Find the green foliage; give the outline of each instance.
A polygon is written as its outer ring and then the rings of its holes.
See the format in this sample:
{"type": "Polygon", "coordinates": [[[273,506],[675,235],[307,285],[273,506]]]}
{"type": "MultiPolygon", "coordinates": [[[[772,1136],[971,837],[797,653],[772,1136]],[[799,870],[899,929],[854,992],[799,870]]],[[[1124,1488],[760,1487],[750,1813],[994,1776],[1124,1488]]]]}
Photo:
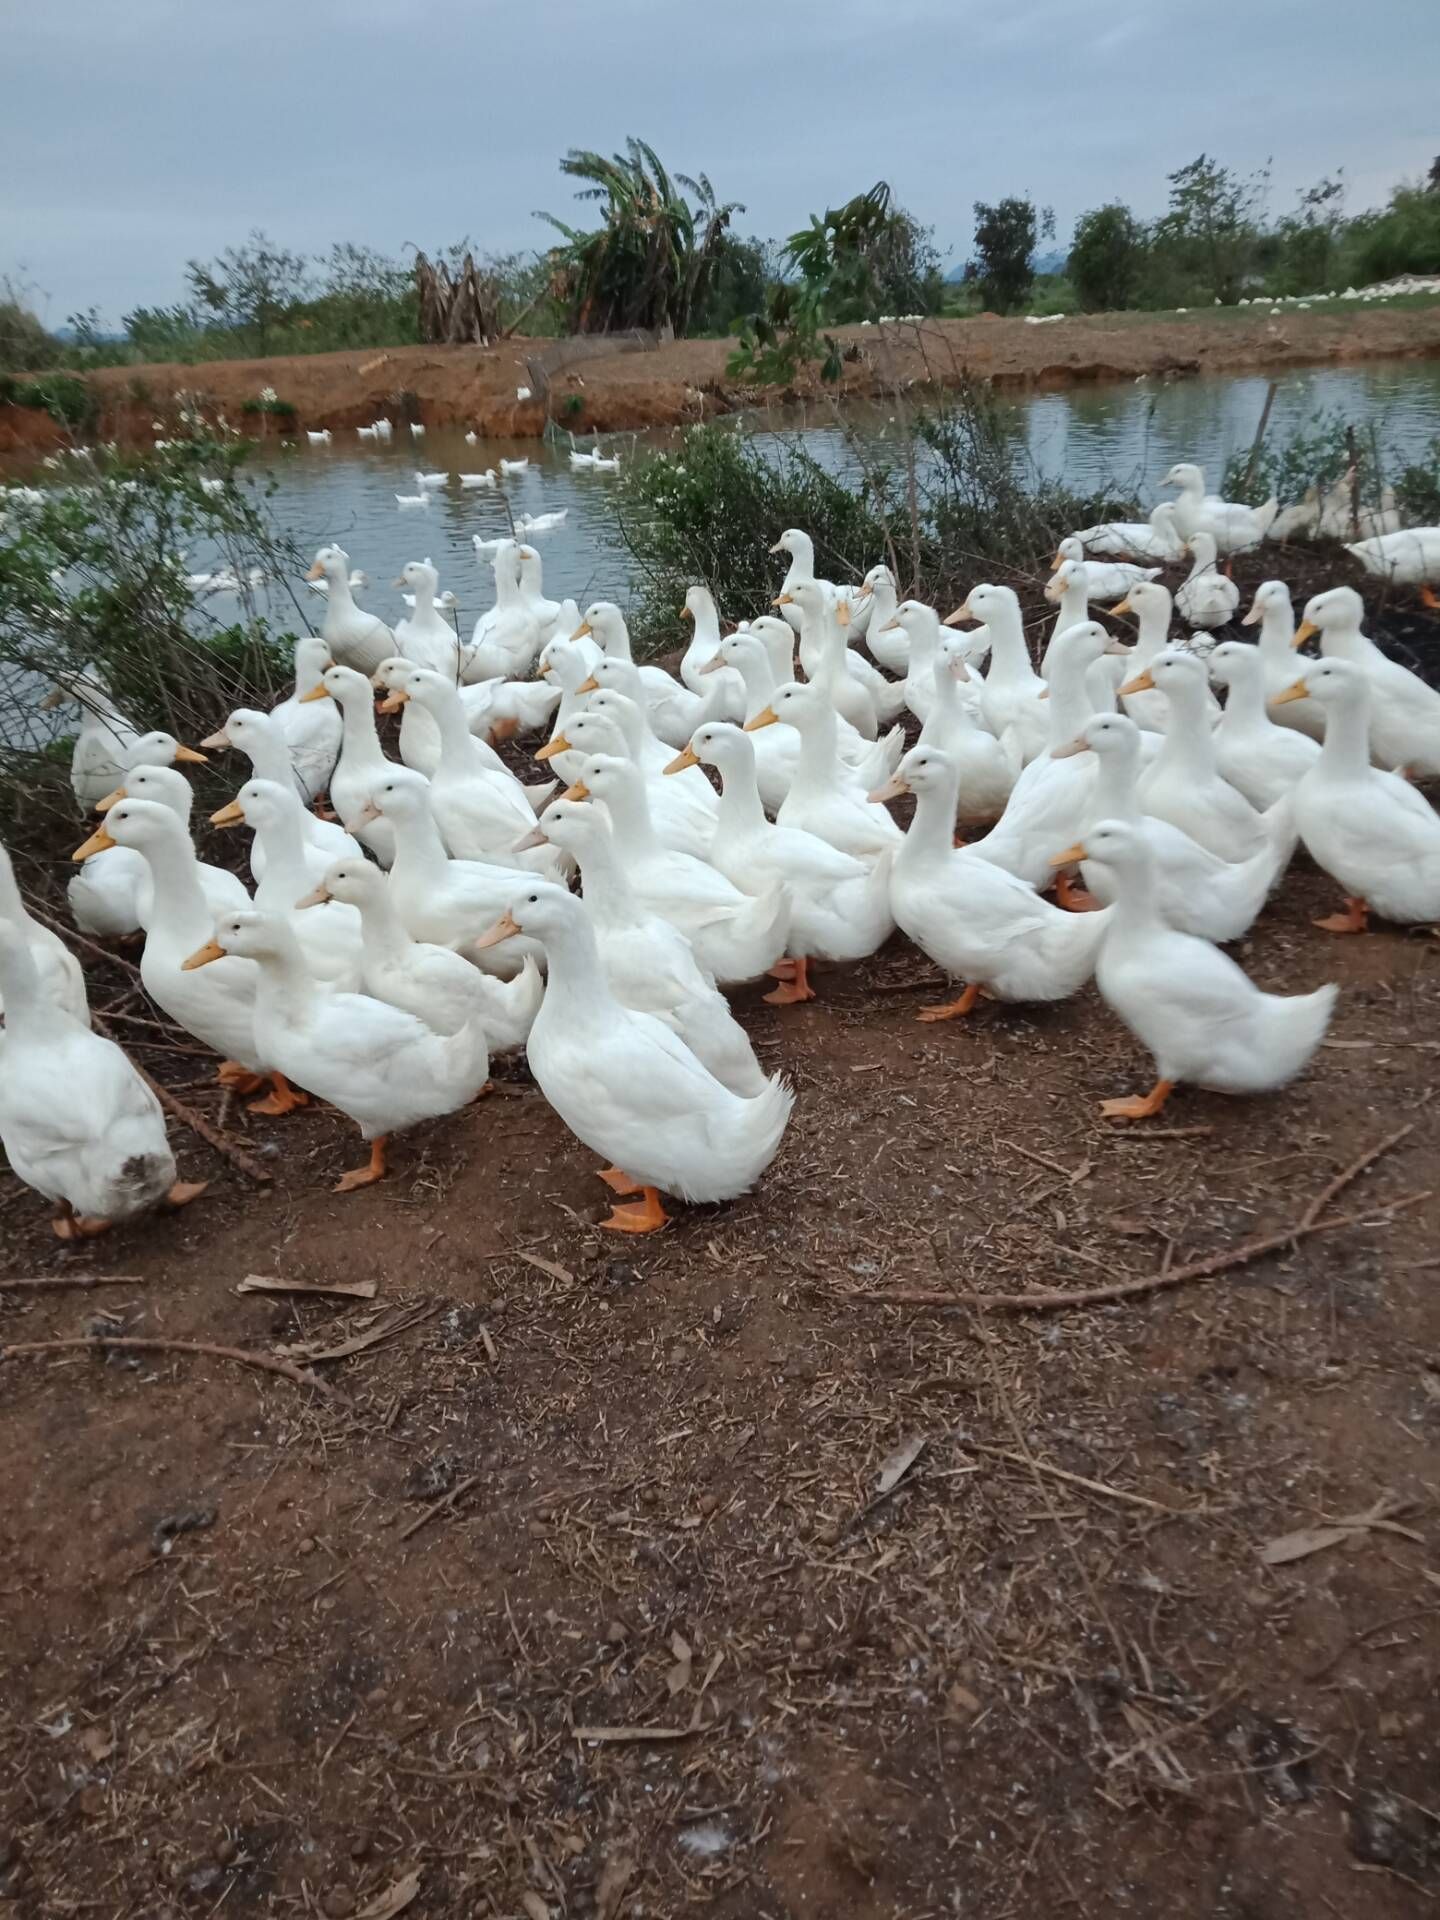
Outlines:
{"type": "Polygon", "coordinates": [[[198,305],[231,335],[251,343],[254,353],[268,355],[276,331],[311,290],[305,257],[274,244],[260,229],[253,229],[244,246],[227,249],[212,262],[187,261],[186,276],[198,305]]]}
{"type": "Polygon", "coordinates": [[[292,403],[277,396],[273,389],[265,389],[258,396],[244,400],[241,404],[241,413],[249,415],[265,415],[277,417],[285,421],[294,421],[297,410],[292,403]]]}
{"type": "Polygon", "coordinates": [[[1357,225],[1355,268],[1356,285],[1383,280],[1403,273],[1440,274],[1440,188],[1403,185],[1395,190],[1386,209],[1378,215],[1364,216],[1357,225]]]}
{"type": "Polygon", "coordinates": [[[1397,505],[1405,526],[1440,526],[1440,438],[1432,441],[1427,459],[1408,464],[1397,473],[1394,484],[1397,505]]]}
{"type": "Polygon", "coordinates": [[[0,283],[0,371],[38,371],[54,366],[61,356],[61,343],[48,331],[35,313],[24,303],[9,281],[0,283]]]}
{"type": "Polygon", "coordinates": [[[579,230],[547,213],[538,214],[561,233],[565,243],[550,253],[551,270],[573,333],[607,333],[633,328],[672,328],[678,336],[689,332],[693,314],[704,309],[720,242],[739,203],[719,204],[707,176],[669,175],[652,146],[631,137],[622,156],[572,149],[561,162],[561,171],[586,183],[575,197],[605,203],[604,223],[594,231],[579,230]]]}
{"type": "Polygon", "coordinates": [[[68,430],[82,430],[93,424],[98,412],[96,401],[85,381],[70,373],[50,372],[29,381],[18,380],[11,376],[0,377],[0,401],[43,410],[60,425],[68,430]]]}
{"type": "Polygon", "coordinates": [[[982,300],[986,308],[1002,313],[1018,312],[1027,304],[1034,281],[1033,257],[1040,232],[1053,233],[1053,216],[1048,209],[1040,214],[1031,200],[1011,195],[995,204],[974,203],[976,271],[982,300]]]}
{"type": "Polygon", "coordinates": [[[1182,282],[1227,306],[1238,300],[1255,259],[1269,175],[1263,172],[1244,178],[1204,154],[1167,177],[1170,190],[1169,207],[1152,232],[1152,250],[1169,257],[1169,266],[1182,282]]]}
{"type": "Polygon", "coordinates": [[[704,296],[692,314],[691,334],[728,334],[744,315],[762,306],[772,277],[771,248],[756,238],[742,238],[727,230],[718,241],[704,296]]]}
{"type": "Polygon", "coordinates": [[[1112,202],[1083,214],[1076,224],[1066,271],[1083,311],[1126,309],[1133,305],[1141,282],[1145,249],[1145,230],[1127,206],[1112,202]]]}
{"type": "Polygon", "coordinates": [[[1440,438],[1433,442],[1426,457],[1402,466],[1386,458],[1381,429],[1374,423],[1356,424],[1337,408],[1313,414],[1282,440],[1271,436],[1263,445],[1247,481],[1248,452],[1235,455],[1225,465],[1220,488],[1224,497],[1258,505],[1275,496],[1285,505],[1297,504],[1308,494],[1323,496],[1342,481],[1354,464],[1359,505],[1376,510],[1389,504],[1390,488],[1405,525],[1440,524],[1440,438]]]}
{"type": "MultiPolygon", "coordinates": [[[[215,434],[192,415],[191,436],[167,449],[132,461],[79,453],[64,459],[66,485],[49,488],[42,504],[10,501],[0,549],[0,818],[23,813],[37,781],[46,784],[55,751],[52,718],[37,707],[40,696],[64,675],[91,673],[135,724],[194,739],[236,704],[268,705],[288,677],[291,639],[275,635],[248,583],[237,596],[207,596],[189,581],[190,570],[228,570],[246,584],[254,567],[279,586],[302,571],[301,555],[275,532],[255,491],[238,483],[248,443],[215,434]],[[207,493],[199,481],[218,477],[228,482],[219,493],[207,493]]],[[[61,788],[66,810],[74,811],[68,788],[61,788]]]]}
{"type": "Polygon", "coordinates": [[[1266,283],[1272,292],[1296,294],[1331,290],[1336,284],[1345,229],[1344,212],[1346,188],[1342,172],[1322,178],[1299,194],[1295,211],[1278,222],[1273,239],[1274,253],[1266,283]]]}
{"type": "Polygon", "coordinates": [[[790,236],[780,257],[784,277],[770,287],[764,308],[753,312],[741,325],[739,344],[727,367],[732,376],[765,384],[788,384],[804,364],[818,363],[822,380],[839,380],[843,355],[828,327],[899,313],[939,311],[944,291],[930,234],[894,203],[889,183],[882,181],[790,236]]]}

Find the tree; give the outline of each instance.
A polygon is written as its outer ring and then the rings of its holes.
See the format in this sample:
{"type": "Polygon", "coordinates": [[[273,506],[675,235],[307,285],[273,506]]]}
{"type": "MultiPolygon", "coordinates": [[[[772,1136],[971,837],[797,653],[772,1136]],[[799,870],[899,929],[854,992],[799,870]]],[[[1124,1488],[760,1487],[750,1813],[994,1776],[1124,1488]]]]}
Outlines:
{"type": "Polygon", "coordinates": [[[222,326],[234,332],[249,336],[257,354],[269,352],[272,334],[310,294],[310,284],[305,258],[275,245],[260,229],[253,229],[243,247],[226,249],[214,262],[188,261],[185,274],[200,306],[222,326]]]}
{"type": "Polygon", "coordinates": [[[572,331],[603,333],[638,327],[658,329],[668,324],[678,336],[687,332],[693,312],[704,304],[721,239],[740,203],[719,204],[707,176],[670,175],[648,143],[630,138],[624,155],[605,156],[588,150],[571,150],[561,162],[561,172],[589,183],[575,197],[605,202],[604,224],[592,233],[579,230],[547,213],[536,214],[562,233],[565,243],[550,254],[556,290],[567,303],[572,331]]]}
{"type": "Polygon", "coordinates": [[[1346,187],[1342,170],[1331,176],[1325,176],[1298,195],[1296,210],[1279,222],[1275,238],[1278,242],[1283,291],[1301,293],[1330,289],[1336,282],[1338,253],[1345,225],[1344,214],[1346,187]]]}
{"type": "Polygon", "coordinates": [[[1120,203],[1110,203],[1084,213],[1076,223],[1068,264],[1068,274],[1083,309],[1089,311],[1125,309],[1135,303],[1143,265],[1146,231],[1127,206],[1120,203]]]}
{"type": "Polygon", "coordinates": [[[1167,177],[1170,190],[1169,208],[1153,231],[1157,249],[1171,253],[1179,273],[1225,305],[1236,303],[1255,255],[1268,180],[1266,169],[1245,179],[1204,154],[1167,177]]]}
{"type": "Polygon", "coordinates": [[[1378,213],[1362,216],[1351,228],[1358,243],[1354,272],[1356,285],[1388,279],[1403,273],[1428,274],[1440,273],[1440,193],[1415,184],[1402,183],[1393,190],[1388,206],[1378,213]]]}
{"type": "Polygon", "coordinates": [[[1054,220],[1048,209],[1038,213],[1033,201],[1012,195],[993,205],[975,202],[977,279],[985,307],[1004,314],[1015,311],[1027,303],[1034,281],[1033,258],[1039,233],[1053,234],[1054,220]]]}

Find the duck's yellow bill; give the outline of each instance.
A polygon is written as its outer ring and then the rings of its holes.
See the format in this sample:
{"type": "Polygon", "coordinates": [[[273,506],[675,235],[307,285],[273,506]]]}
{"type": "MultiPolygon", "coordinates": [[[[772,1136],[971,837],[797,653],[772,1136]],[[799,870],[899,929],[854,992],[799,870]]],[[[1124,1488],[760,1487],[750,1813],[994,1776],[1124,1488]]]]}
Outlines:
{"type": "Polygon", "coordinates": [[[1056,869],[1075,864],[1088,859],[1088,851],[1082,842],[1078,842],[1049,859],[1049,866],[1056,869]]]}
{"type": "Polygon", "coordinates": [[[114,790],[97,803],[94,811],[101,814],[105,813],[121,801],[128,797],[126,789],[122,786],[114,790]]]}
{"type": "Polygon", "coordinates": [[[229,827],[243,824],[245,817],[238,801],[232,801],[212,814],[210,818],[210,824],[221,827],[229,827]]]}
{"type": "Polygon", "coordinates": [[[210,963],[227,957],[224,949],[212,939],[181,963],[181,970],[186,971],[194,970],[210,963]]]}
{"type": "Polygon", "coordinates": [[[743,730],[747,732],[753,732],[770,725],[778,723],[778,717],[771,706],[767,706],[745,724],[743,730]]]}
{"type": "Polygon", "coordinates": [[[1120,696],[1132,695],[1144,691],[1154,689],[1155,684],[1150,671],[1146,669],[1121,685],[1117,691],[1120,696]]]}
{"type": "Polygon", "coordinates": [[[1293,702],[1309,696],[1309,690],[1306,682],[1303,678],[1298,680],[1283,691],[1271,697],[1269,704],[1273,706],[1293,702]]]}
{"type": "Polygon", "coordinates": [[[208,764],[207,755],[182,744],[176,747],[174,756],[175,760],[183,763],[208,764]]]}
{"type": "Polygon", "coordinates": [[[561,799],[579,802],[591,799],[590,791],[583,781],[578,781],[568,786],[560,797],[561,799]]]}
{"type": "Polygon", "coordinates": [[[472,943],[476,949],[485,949],[499,944],[509,938],[520,934],[521,930],[515,921],[512,913],[507,911],[483,934],[472,943]]]}
{"type": "Polygon", "coordinates": [[[1314,622],[1303,618],[1293,637],[1292,646],[1297,649],[1303,645],[1320,631],[1314,622]]]}
{"type": "Polygon", "coordinates": [[[105,828],[101,827],[84,842],[71,856],[72,862],[81,863],[98,853],[114,847],[118,844],[105,828]]]}
{"type": "Polygon", "coordinates": [[[691,744],[684,749],[663,768],[665,774],[675,774],[700,764],[699,758],[691,744]]]}

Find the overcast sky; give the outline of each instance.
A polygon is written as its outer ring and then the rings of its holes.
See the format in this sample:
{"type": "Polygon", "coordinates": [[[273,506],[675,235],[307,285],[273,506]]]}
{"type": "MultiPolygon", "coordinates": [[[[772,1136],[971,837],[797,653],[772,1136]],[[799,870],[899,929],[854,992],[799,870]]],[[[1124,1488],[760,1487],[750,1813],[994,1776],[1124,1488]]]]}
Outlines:
{"type": "Polygon", "coordinates": [[[467,233],[487,252],[545,244],[537,206],[569,217],[575,205],[555,163],[570,145],[616,150],[632,132],[649,140],[673,170],[708,172],[720,196],[746,202],[738,230],[774,236],[885,177],[953,263],[969,256],[973,201],[1021,191],[1054,206],[1062,245],[1078,212],[1117,196],[1149,216],[1164,203],[1164,175],[1205,149],[1242,170],[1273,160],[1272,208],[1289,207],[1297,187],[1343,165],[1353,210],[1380,200],[1397,177],[1422,172],[1440,149],[1440,0],[1213,1],[1192,9],[1146,0],[708,0],[316,0],[0,0],[0,42],[9,79],[0,129],[0,273],[25,278],[50,325],[93,302],[113,324],[130,307],[180,299],[186,257],[212,255],[256,226],[305,253],[348,239],[399,255],[409,242],[431,249],[467,233]]]}

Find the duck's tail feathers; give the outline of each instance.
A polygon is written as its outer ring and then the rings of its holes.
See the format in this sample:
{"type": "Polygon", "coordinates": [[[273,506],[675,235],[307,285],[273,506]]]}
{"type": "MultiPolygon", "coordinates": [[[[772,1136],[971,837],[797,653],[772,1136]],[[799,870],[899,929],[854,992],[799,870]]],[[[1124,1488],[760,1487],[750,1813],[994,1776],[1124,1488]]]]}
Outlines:
{"type": "Polygon", "coordinates": [[[1269,1041],[1278,1057],[1277,1085],[1291,1080],[1303,1070],[1322,1041],[1330,1023],[1339,992],[1338,984],[1331,983],[1309,994],[1289,997],[1271,996],[1269,1041]]]}
{"type": "Polygon", "coordinates": [[[748,1148],[759,1158],[756,1175],[770,1164],[778,1151],[794,1105],[795,1096],[792,1087],[777,1073],[769,1079],[763,1091],[746,1102],[745,1137],[748,1148]]]}
{"type": "Polygon", "coordinates": [[[1275,521],[1280,511],[1278,497],[1273,496],[1255,511],[1255,519],[1263,538],[1275,521]]]}

